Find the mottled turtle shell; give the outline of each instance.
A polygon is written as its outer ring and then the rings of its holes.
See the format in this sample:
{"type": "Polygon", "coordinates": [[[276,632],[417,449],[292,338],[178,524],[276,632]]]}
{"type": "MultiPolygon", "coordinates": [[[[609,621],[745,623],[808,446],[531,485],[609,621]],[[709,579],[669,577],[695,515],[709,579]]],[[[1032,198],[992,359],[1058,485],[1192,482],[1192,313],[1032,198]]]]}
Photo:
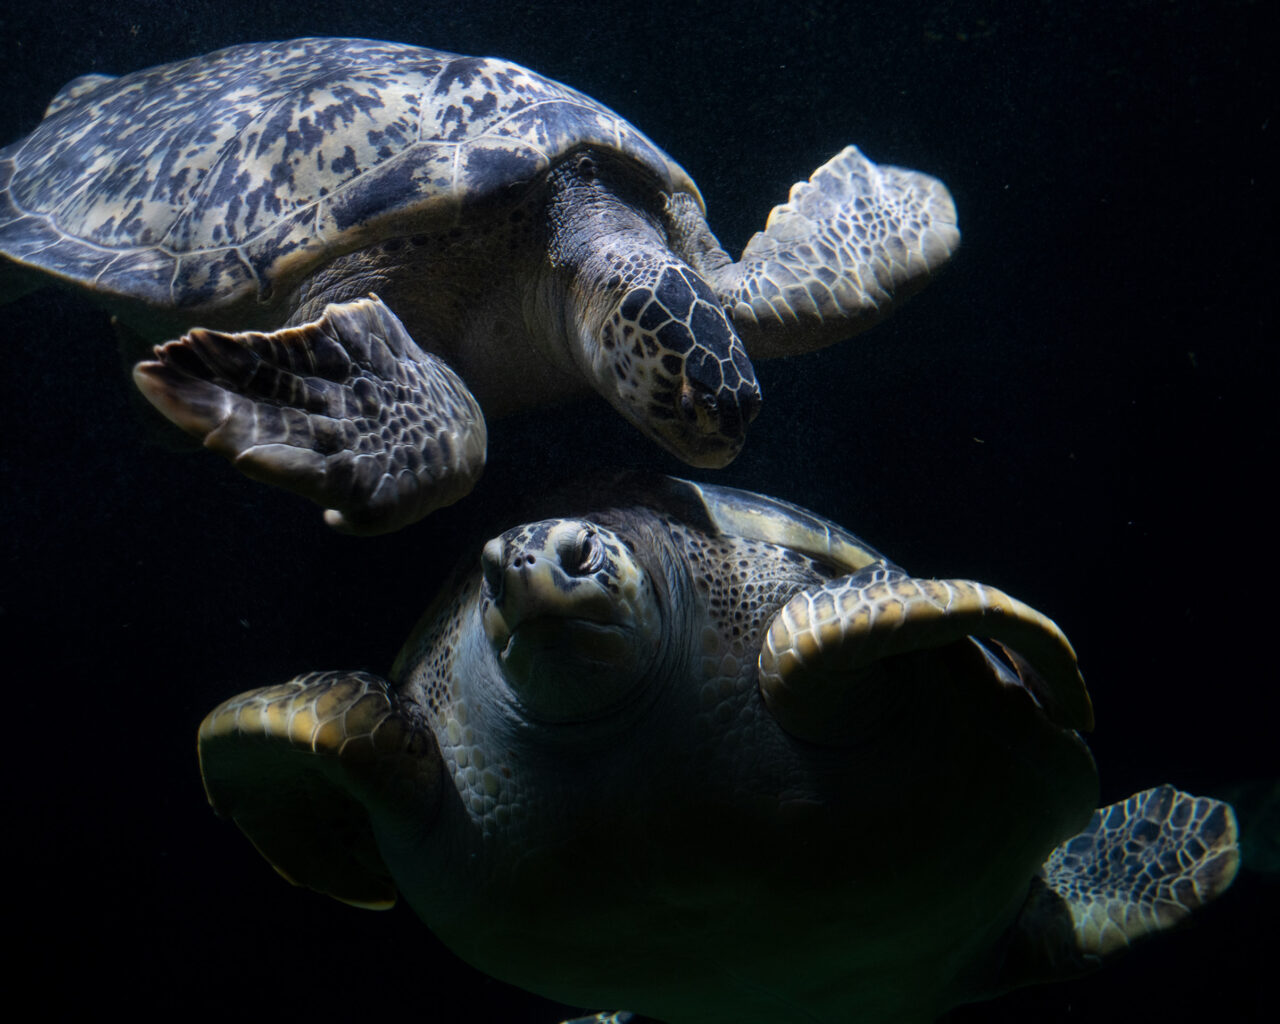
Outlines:
{"type": "Polygon", "coordinates": [[[378,41],[313,38],[226,48],[212,54],[119,77],[89,76],[72,81],[55,97],[42,124],[28,138],[0,151],[0,248],[23,263],[103,293],[165,307],[229,306],[254,294],[263,301],[330,259],[385,237],[449,229],[469,203],[503,198],[580,144],[607,147],[646,166],[668,191],[698,192],[686,173],[632,125],[588,96],[508,62],[378,41]]]}

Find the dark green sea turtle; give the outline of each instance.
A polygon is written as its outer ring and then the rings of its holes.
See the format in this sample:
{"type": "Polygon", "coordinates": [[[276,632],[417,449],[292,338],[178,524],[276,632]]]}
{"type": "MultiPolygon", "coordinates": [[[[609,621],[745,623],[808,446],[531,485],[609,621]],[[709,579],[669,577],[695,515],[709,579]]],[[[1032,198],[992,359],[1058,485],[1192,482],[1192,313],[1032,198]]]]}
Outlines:
{"type": "Polygon", "coordinates": [[[172,340],[134,370],[139,388],[165,415],[250,476],[294,490],[325,507],[332,526],[362,532],[394,530],[469,492],[483,466],[487,441],[483,415],[536,406],[594,387],[643,432],[693,466],[723,466],[737,454],[761,400],[750,359],[803,352],[836,342],[878,321],[946,261],[960,239],[946,187],[926,174],[873,164],[849,146],[796,186],[734,263],[710,234],[698,189],[683,170],[633,126],[596,101],[514,64],[391,43],[348,39],[302,39],[240,46],[117,78],[89,75],[66,85],[34,132],[0,153],[0,294],[12,296],[53,278],[91,294],[141,342],[172,340]]]}
{"type": "Polygon", "coordinates": [[[1092,726],[1092,708],[1069,643],[1053,623],[1017,600],[975,582],[913,579],[851,534],[792,505],[740,491],[667,480],[630,480],[570,502],[575,517],[544,519],[502,533],[443,590],[399,655],[388,681],[366,672],[323,672],[238,696],[211,712],[199,729],[202,770],[213,807],[236,822],[285,877],[354,904],[384,906],[401,894],[449,946],[483,971],[577,1006],[620,1006],[670,1022],[915,1021],[1019,985],[1081,973],[1143,936],[1176,924],[1231,883],[1238,857],[1231,807],[1160,786],[1098,811],[1095,764],[1076,731],[1092,726]]]}

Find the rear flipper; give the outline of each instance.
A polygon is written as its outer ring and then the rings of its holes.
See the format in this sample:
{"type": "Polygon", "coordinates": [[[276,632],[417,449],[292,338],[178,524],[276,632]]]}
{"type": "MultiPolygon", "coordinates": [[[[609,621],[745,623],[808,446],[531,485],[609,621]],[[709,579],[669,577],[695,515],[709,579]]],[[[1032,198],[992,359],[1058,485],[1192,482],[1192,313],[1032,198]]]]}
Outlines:
{"type": "Polygon", "coordinates": [[[1221,895],[1233,881],[1239,862],[1237,826],[1231,806],[1211,798],[1190,796],[1166,785],[1135,794],[1126,800],[1097,810],[1086,829],[1052,851],[1012,928],[1005,962],[1000,972],[998,989],[1069,977],[1091,970],[1145,937],[1177,926],[1196,910],[1221,895]]]}
{"type": "Polygon", "coordinates": [[[328,306],[319,320],[269,333],[228,334],[200,329],[155,348],[155,360],[137,364],[133,378],[146,398],[173,422],[255,479],[291,490],[325,507],[326,523],[345,532],[370,534],[394,531],[469,493],[485,462],[486,429],[479,405],[460,379],[445,363],[420,349],[391,311],[375,295],[365,299],[328,306]]]}

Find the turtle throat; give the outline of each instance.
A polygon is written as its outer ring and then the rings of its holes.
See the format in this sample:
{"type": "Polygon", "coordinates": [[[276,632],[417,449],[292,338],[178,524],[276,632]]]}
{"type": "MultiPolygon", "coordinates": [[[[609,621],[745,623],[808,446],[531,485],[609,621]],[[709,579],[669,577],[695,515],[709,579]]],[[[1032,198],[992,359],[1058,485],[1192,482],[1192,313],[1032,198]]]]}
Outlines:
{"type": "Polygon", "coordinates": [[[747,352],[711,287],[670,249],[663,213],[665,204],[660,190],[646,189],[631,175],[587,151],[576,154],[552,173],[548,212],[548,285],[545,293],[559,337],[553,345],[621,414],[652,439],[690,465],[718,468],[732,461],[744,443],[746,428],[760,408],[760,392],[747,352]]]}

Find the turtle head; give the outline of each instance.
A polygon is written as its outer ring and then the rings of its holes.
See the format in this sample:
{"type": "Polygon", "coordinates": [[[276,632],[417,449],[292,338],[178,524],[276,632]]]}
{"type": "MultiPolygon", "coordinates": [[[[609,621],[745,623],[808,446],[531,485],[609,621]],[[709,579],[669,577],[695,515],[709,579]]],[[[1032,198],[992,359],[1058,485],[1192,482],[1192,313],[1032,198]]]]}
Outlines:
{"type": "Polygon", "coordinates": [[[487,542],[482,553],[483,582],[481,608],[484,629],[507,682],[532,717],[551,722],[578,721],[596,717],[622,705],[649,674],[661,648],[662,616],[652,579],[624,541],[614,533],[592,522],[575,519],[551,519],[515,528],[487,542]]]}
{"type": "Polygon", "coordinates": [[[633,425],[686,463],[701,467],[721,467],[732,461],[744,442],[746,429],[759,411],[762,396],[747,351],[718,297],[705,280],[672,251],[665,211],[668,196],[647,168],[586,150],[565,161],[551,176],[548,253],[559,287],[553,293],[568,299],[558,307],[568,359],[633,425]]]}
{"type": "Polygon", "coordinates": [[[692,269],[665,253],[649,262],[622,261],[606,281],[608,314],[582,345],[588,350],[598,386],[623,415],[658,443],[690,465],[717,469],[733,460],[745,440],[746,429],[759,411],[762,395],[746,350],[712,289],[692,269]]]}

